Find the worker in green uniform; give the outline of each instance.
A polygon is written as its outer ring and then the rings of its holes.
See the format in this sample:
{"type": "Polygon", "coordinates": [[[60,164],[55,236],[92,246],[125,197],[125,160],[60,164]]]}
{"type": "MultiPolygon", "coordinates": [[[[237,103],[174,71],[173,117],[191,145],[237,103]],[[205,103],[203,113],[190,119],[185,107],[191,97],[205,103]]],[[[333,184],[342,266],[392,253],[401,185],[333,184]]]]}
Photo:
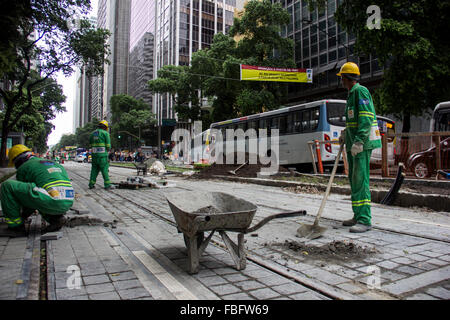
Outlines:
{"type": "Polygon", "coordinates": [[[23,145],[19,144],[13,146],[9,152],[9,166],[13,166],[17,169],[16,176],[16,180],[8,180],[2,183],[0,191],[1,205],[7,226],[7,230],[1,230],[0,235],[12,237],[21,236],[25,236],[26,232],[24,222],[35,210],[39,211],[45,221],[50,224],[40,233],[56,231],[60,229],[66,221],[64,215],[72,206],[74,199],[74,190],[65,168],[54,161],[33,156],[30,149],[23,145]]]}
{"type": "Polygon", "coordinates": [[[371,229],[371,196],[369,187],[370,177],[370,161],[372,150],[381,147],[381,139],[372,98],[368,89],[358,83],[358,77],[360,73],[358,66],[352,62],[347,62],[341,67],[340,71],[337,75],[341,77],[343,85],[348,91],[348,95],[345,113],[346,119],[346,126],[344,140],[346,147],[349,170],[349,180],[351,188],[351,197],[353,214],[353,218],[343,222],[343,226],[351,226],[350,232],[362,233],[371,229]]]}
{"type": "Polygon", "coordinates": [[[89,190],[95,187],[96,180],[99,172],[101,172],[104,180],[104,185],[105,189],[112,189],[115,187],[111,183],[109,176],[108,169],[109,171],[108,152],[111,147],[110,140],[110,136],[108,132],[108,122],[105,120],[100,121],[96,130],[91,133],[89,143],[92,150],[92,162],[89,185],[89,190]]]}

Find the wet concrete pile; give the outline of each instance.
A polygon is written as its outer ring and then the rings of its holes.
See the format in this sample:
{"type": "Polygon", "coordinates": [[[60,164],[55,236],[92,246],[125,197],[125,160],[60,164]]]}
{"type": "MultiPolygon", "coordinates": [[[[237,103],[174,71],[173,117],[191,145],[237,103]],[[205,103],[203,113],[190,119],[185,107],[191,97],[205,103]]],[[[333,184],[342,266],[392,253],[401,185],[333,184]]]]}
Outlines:
{"type": "Polygon", "coordinates": [[[279,247],[292,252],[296,255],[306,258],[327,260],[328,259],[340,259],[345,260],[352,259],[362,259],[368,256],[379,252],[376,248],[358,245],[350,241],[342,241],[336,240],[330,243],[320,246],[307,245],[304,243],[288,240],[283,243],[279,243],[265,244],[274,248],[279,247]]]}

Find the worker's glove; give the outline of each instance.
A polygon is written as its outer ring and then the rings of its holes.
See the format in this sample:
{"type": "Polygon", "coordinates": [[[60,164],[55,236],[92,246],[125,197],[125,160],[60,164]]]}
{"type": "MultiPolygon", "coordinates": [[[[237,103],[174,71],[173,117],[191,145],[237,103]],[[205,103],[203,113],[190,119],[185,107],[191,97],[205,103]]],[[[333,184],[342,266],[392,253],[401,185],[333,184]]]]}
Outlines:
{"type": "Polygon", "coordinates": [[[356,142],[352,145],[351,152],[352,156],[355,157],[355,156],[363,151],[363,144],[360,142],[356,142]]]}

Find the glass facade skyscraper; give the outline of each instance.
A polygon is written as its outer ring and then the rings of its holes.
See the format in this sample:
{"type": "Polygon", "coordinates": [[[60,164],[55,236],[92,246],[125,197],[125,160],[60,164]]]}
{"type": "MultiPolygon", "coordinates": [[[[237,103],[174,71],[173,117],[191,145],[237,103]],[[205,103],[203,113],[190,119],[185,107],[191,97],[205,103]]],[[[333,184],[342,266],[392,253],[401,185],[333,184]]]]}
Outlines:
{"type": "Polygon", "coordinates": [[[359,65],[361,73],[361,83],[370,88],[378,85],[383,73],[376,58],[372,56],[357,56],[354,51],[355,36],[347,33],[335,22],[334,14],[337,8],[342,2],[341,0],[328,0],[325,10],[319,13],[317,9],[310,13],[307,0],[271,0],[281,4],[288,12],[290,16],[290,23],[282,28],[281,35],[293,39],[295,44],[295,61],[298,68],[313,68],[313,84],[290,85],[289,98],[294,102],[309,101],[324,98],[346,98],[346,92],[339,88],[339,80],[336,74],[342,64],[349,60],[359,65]]]}

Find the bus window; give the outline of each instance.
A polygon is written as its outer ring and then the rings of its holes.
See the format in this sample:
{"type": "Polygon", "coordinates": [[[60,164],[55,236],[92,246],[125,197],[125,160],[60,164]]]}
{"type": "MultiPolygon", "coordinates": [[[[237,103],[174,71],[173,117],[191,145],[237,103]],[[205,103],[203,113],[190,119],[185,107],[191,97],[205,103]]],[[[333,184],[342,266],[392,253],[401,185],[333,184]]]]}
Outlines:
{"type": "Polygon", "coordinates": [[[302,113],[302,132],[308,132],[310,131],[310,127],[311,111],[309,110],[304,110],[302,113]]]}
{"type": "Polygon", "coordinates": [[[450,131],[450,113],[448,109],[446,113],[441,113],[437,119],[436,124],[436,130],[434,131],[450,131]]]}
{"type": "Polygon", "coordinates": [[[294,130],[294,115],[293,113],[289,113],[287,116],[286,125],[286,133],[292,133],[294,130]]]}
{"type": "Polygon", "coordinates": [[[345,127],[345,121],[346,123],[345,115],[345,111],[346,105],[343,103],[327,103],[327,116],[328,122],[332,125],[338,126],[345,127]]]}
{"type": "Polygon", "coordinates": [[[260,119],[259,122],[259,129],[267,129],[267,125],[266,127],[267,124],[265,119],[260,119]]]}
{"type": "Polygon", "coordinates": [[[311,117],[312,115],[310,126],[312,131],[316,131],[317,127],[318,129],[319,119],[320,112],[319,108],[313,108],[315,109],[311,110],[311,117]]]}
{"type": "Polygon", "coordinates": [[[298,133],[302,132],[301,122],[302,120],[302,113],[300,112],[296,112],[294,115],[294,132],[298,133]]]}
{"type": "Polygon", "coordinates": [[[285,116],[281,116],[279,119],[279,133],[280,135],[284,135],[286,133],[287,123],[287,117],[285,116]]]}
{"type": "Polygon", "coordinates": [[[278,125],[279,118],[273,118],[271,119],[270,120],[271,125],[270,128],[273,129],[279,129],[279,123],[278,125]]]}

